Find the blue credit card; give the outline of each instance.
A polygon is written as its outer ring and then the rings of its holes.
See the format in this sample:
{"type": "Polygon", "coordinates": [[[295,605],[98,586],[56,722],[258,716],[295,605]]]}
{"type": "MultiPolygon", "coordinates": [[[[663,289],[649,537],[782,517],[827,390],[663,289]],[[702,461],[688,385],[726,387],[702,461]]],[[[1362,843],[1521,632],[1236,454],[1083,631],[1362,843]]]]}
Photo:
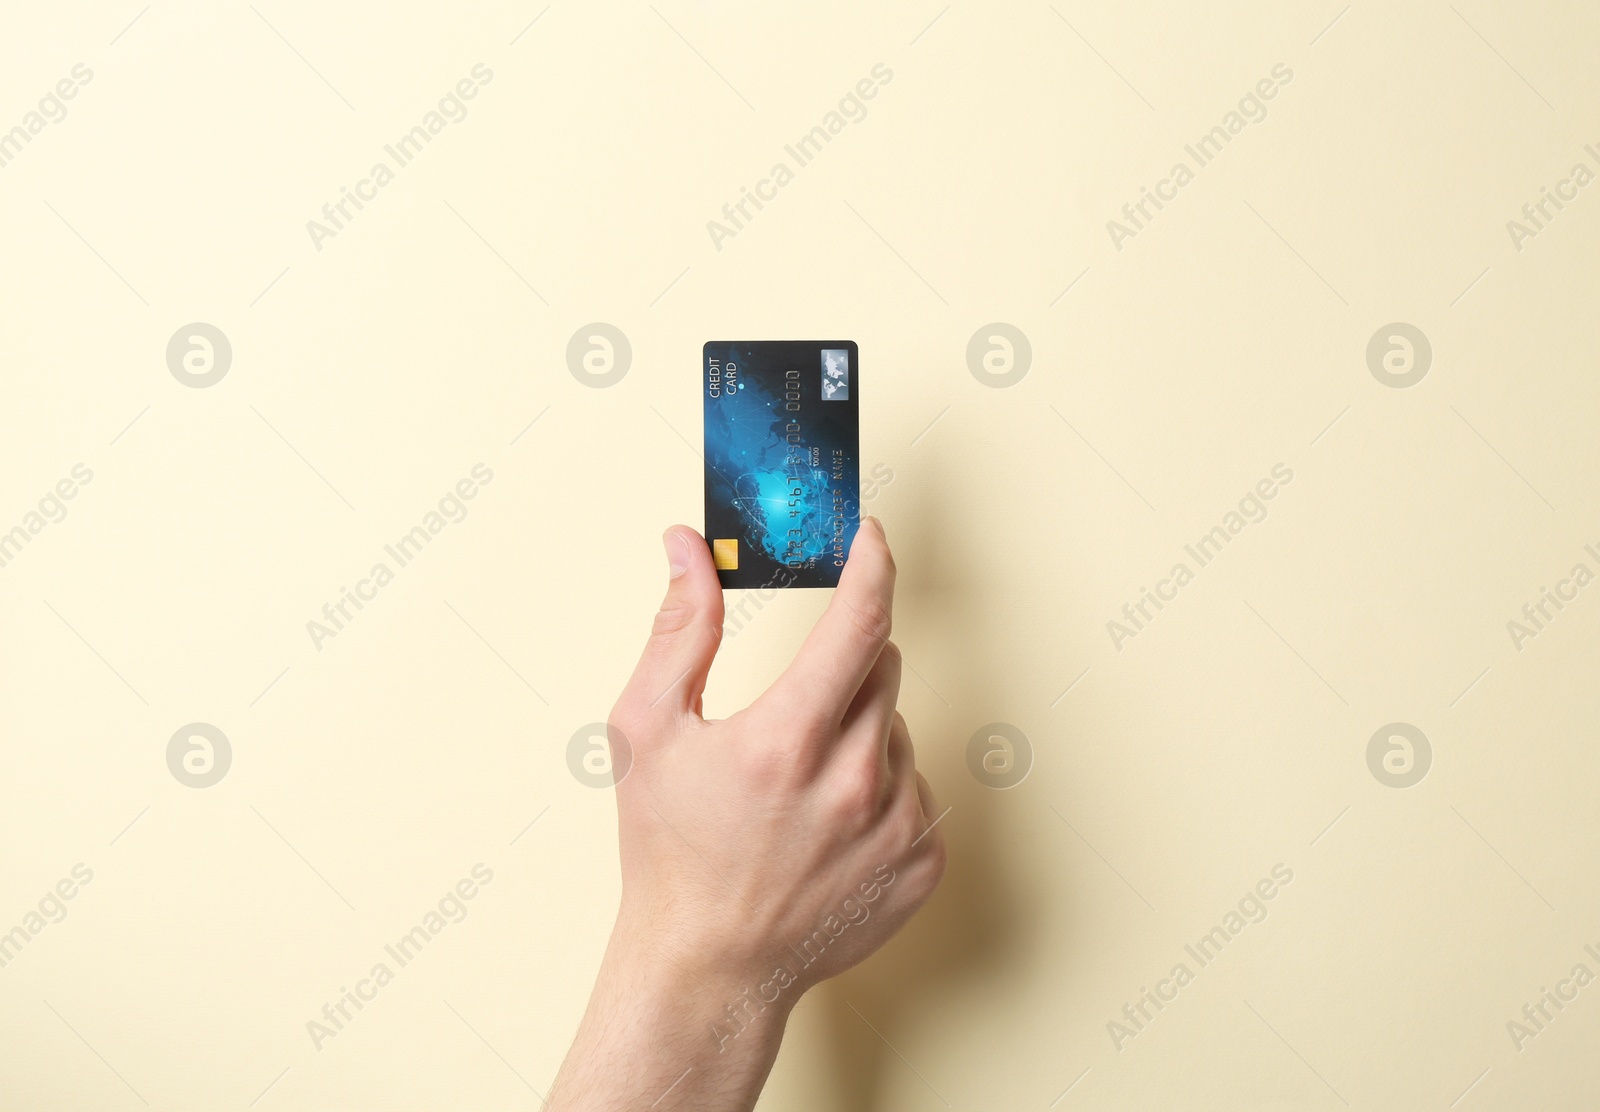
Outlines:
{"type": "Polygon", "coordinates": [[[853,341],[749,341],[706,343],[703,350],[705,494],[705,532],[723,588],[835,587],[859,523],[859,352],[853,341]]]}

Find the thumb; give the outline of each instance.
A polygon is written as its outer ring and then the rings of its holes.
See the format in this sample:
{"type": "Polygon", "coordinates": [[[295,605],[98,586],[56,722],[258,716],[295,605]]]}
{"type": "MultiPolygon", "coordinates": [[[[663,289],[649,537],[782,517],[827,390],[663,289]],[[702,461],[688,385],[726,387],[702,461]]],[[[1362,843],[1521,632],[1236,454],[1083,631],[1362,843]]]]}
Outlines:
{"type": "Polygon", "coordinates": [[[629,717],[650,718],[668,715],[675,717],[698,712],[707,677],[721,639],[724,610],[721,586],[707,544],[696,531],[678,524],[668,529],[663,536],[668,571],[668,586],[645,649],[621,699],[629,717]]]}

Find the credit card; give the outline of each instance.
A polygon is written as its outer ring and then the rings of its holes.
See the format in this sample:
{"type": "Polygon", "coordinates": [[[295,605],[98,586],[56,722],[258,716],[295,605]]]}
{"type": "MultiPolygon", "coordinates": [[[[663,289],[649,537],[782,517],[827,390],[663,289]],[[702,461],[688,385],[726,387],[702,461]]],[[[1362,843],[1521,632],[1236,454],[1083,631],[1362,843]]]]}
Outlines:
{"type": "Polygon", "coordinates": [[[723,588],[835,587],[859,523],[859,361],[857,344],[851,341],[726,341],[705,343],[703,351],[705,494],[705,532],[723,588]]]}

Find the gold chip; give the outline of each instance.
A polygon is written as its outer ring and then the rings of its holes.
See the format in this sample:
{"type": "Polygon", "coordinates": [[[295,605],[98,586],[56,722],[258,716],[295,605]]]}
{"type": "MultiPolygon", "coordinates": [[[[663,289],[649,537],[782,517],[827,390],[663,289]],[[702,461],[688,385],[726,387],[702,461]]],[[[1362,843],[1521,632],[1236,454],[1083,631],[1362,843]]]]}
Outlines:
{"type": "Polygon", "coordinates": [[[715,567],[720,570],[736,570],[738,566],[738,544],[737,539],[714,539],[712,543],[714,563],[715,567]]]}

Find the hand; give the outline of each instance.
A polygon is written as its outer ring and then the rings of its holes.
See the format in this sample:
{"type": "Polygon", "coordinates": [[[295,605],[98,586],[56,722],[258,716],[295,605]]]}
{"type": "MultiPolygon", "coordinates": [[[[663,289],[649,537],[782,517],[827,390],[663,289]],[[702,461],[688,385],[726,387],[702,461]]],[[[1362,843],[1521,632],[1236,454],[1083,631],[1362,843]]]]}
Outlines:
{"type": "Polygon", "coordinates": [[[895,569],[881,525],[869,517],[858,530],[834,598],[785,673],[749,707],[720,722],[701,718],[702,693],[721,638],[724,601],[709,551],[701,537],[681,525],[666,532],[670,586],[641,661],[611,714],[614,758],[622,758],[624,738],[632,761],[617,788],[623,891],[621,906],[589,1012],[551,1098],[558,1109],[647,1107],[673,1085],[657,1108],[749,1109],[769,1070],[789,1012],[805,989],[854,965],[885,943],[928,898],[944,873],[945,853],[932,792],[916,769],[906,722],[895,709],[901,674],[900,652],[889,639],[895,569]]]}

